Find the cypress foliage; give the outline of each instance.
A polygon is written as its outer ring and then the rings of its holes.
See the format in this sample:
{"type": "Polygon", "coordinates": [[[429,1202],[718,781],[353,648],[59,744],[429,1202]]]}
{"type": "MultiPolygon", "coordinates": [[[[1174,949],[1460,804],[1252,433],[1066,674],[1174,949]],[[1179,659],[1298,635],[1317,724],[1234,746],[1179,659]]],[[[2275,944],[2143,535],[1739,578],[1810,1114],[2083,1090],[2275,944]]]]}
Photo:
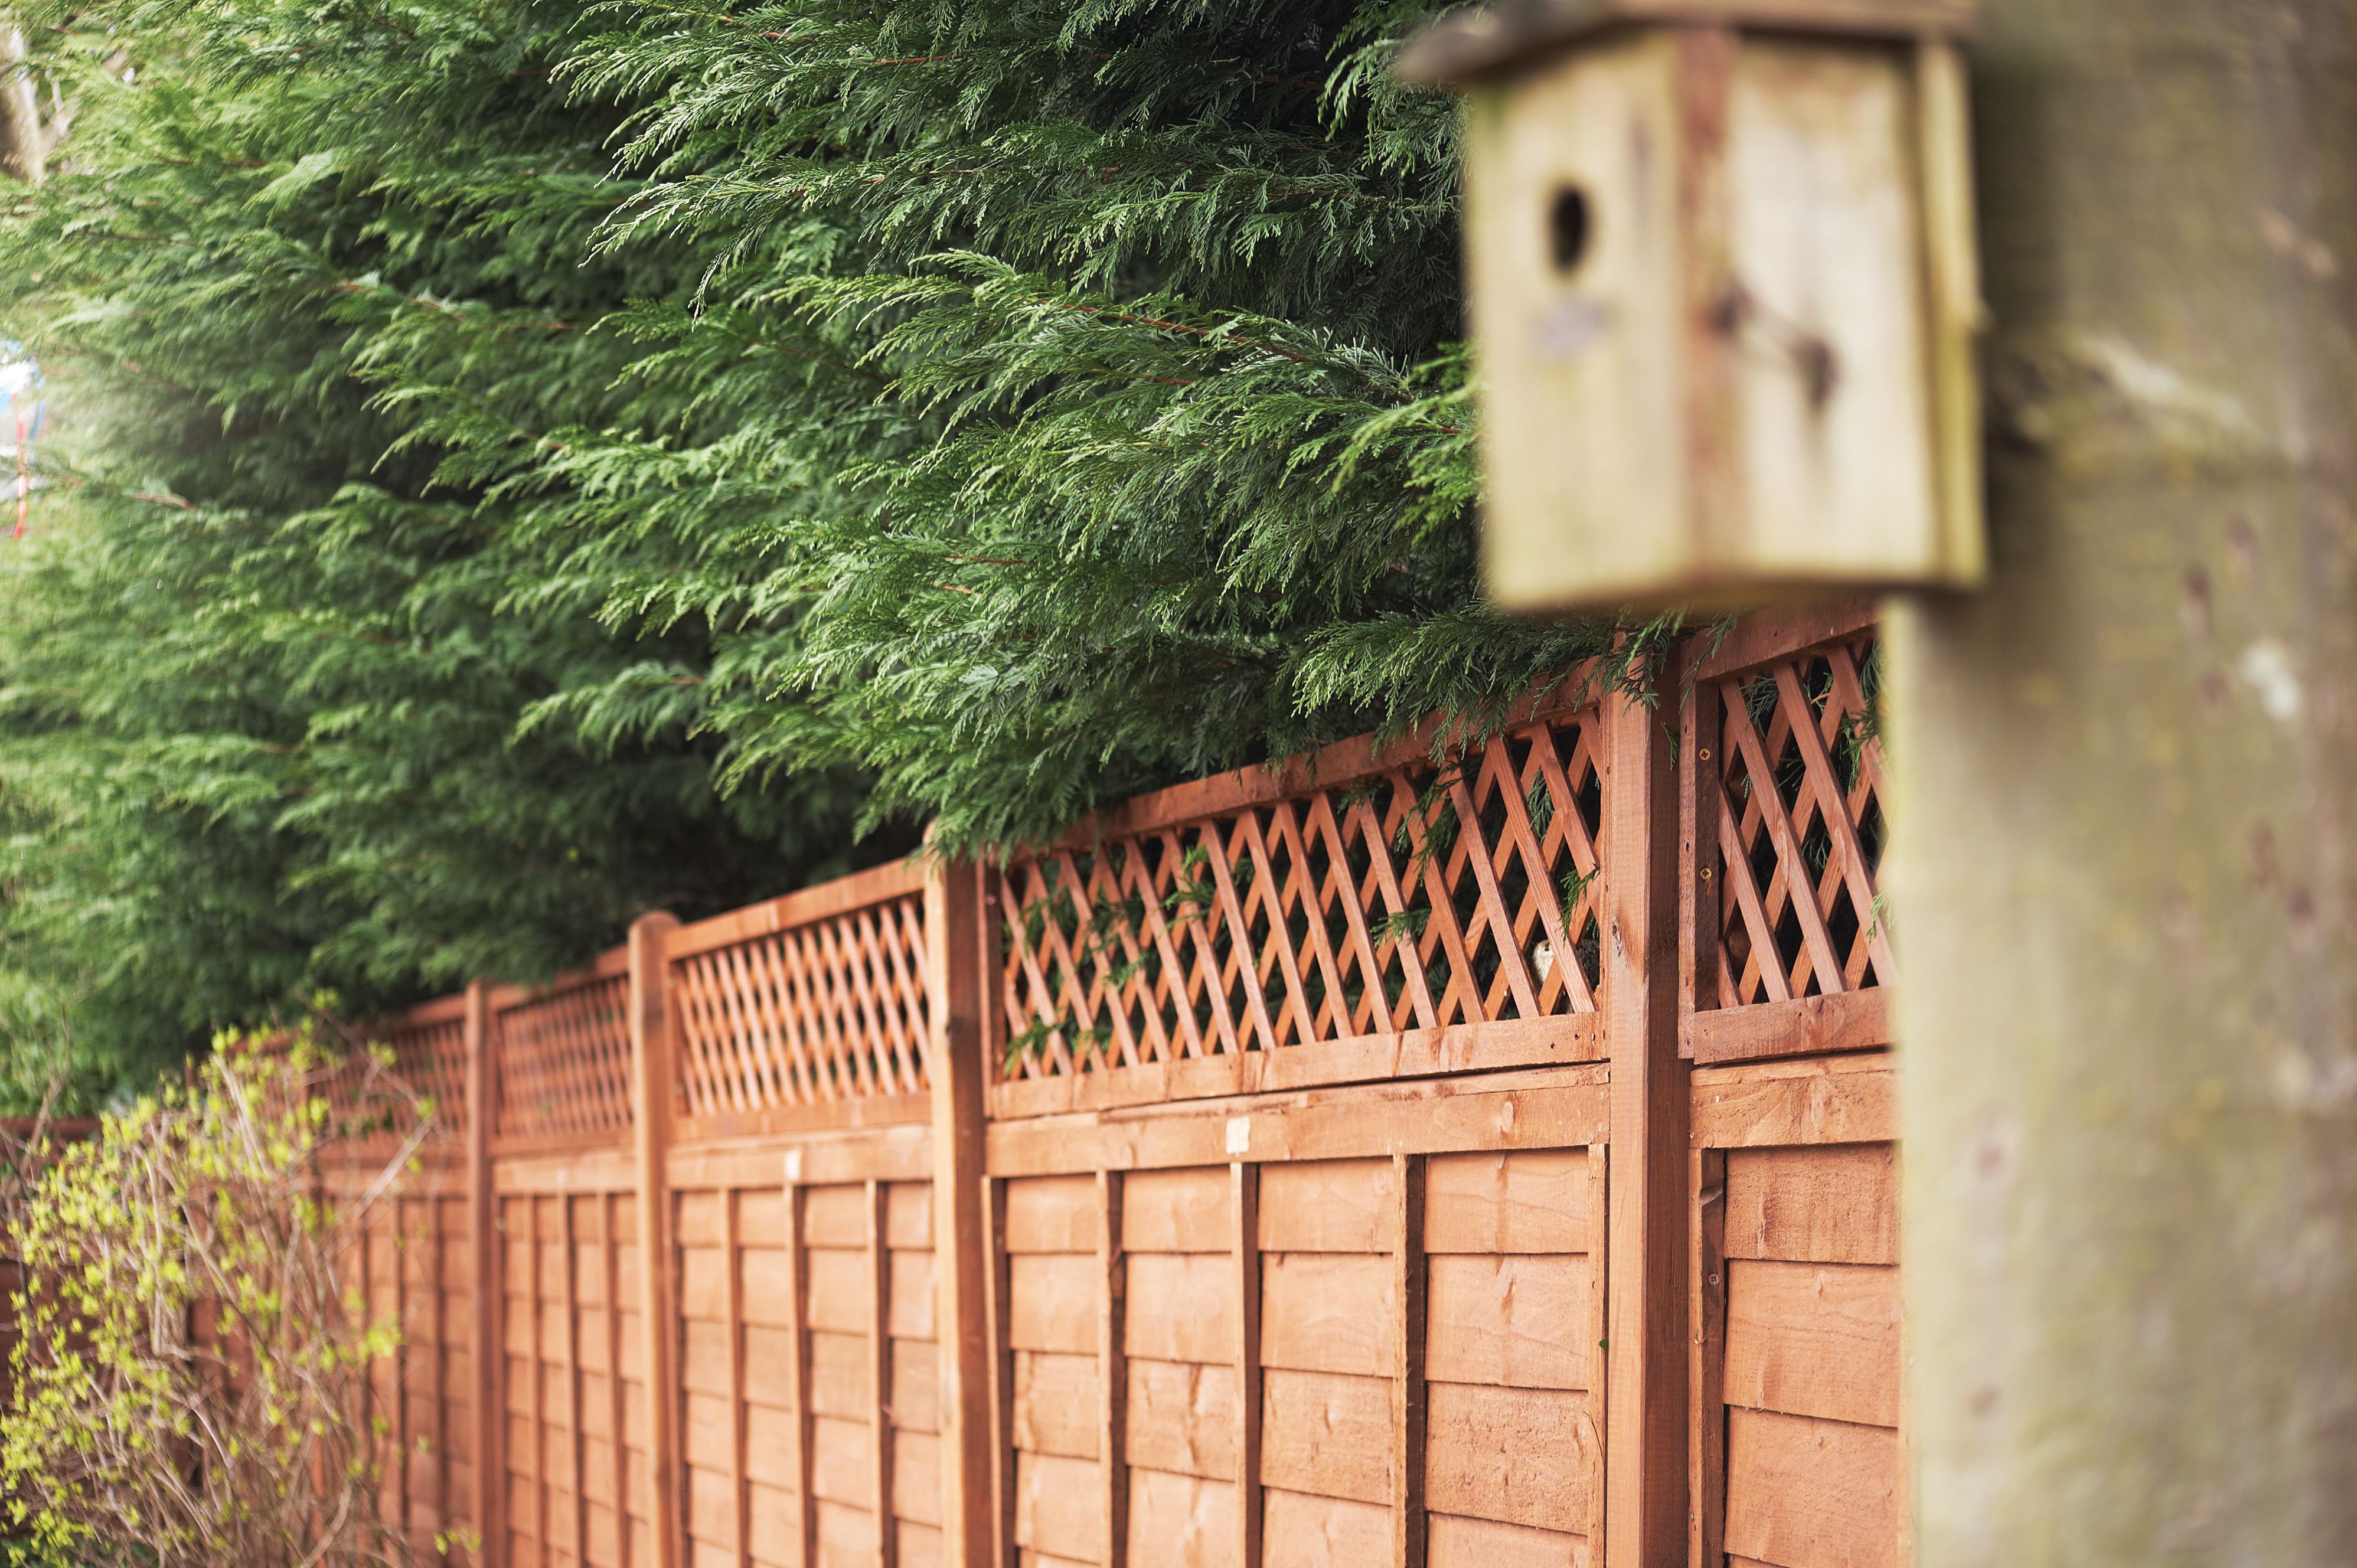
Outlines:
{"type": "Polygon", "coordinates": [[[1508,624],[1481,607],[1471,565],[1476,491],[1456,279],[1452,110],[1385,74],[1418,0],[765,3],[734,8],[407,0],[401,6],[181,0],[83,14],[39,36],[86,105],[61,173],[0,225],[0,324],[32,344],[101,424],[8,584],[0,804],[15,820],[0,955],[19,1002],[76,1031],[84,1060],[125,1061],[330,983],[373,1001],[475,972],[530,973],[583,955],[644,902],[714,907],[902,847],[927,820],[957,849],[1018,843],[1133,790],[1445,708],[1470,720],[1598,647],[1609,628],[1508,624]],[[126,86],[95,66],[120,48],[139,71],[126,86]]]}

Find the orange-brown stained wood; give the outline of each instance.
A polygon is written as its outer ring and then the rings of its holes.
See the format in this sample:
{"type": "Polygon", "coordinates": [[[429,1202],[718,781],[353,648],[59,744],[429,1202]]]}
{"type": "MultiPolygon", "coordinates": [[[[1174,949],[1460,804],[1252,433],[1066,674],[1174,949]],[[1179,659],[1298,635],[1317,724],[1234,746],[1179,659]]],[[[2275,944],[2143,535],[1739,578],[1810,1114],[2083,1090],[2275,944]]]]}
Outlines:
{"type": "Polygon", "coordinates": [[[1727,1412],[1727,1513],[1725,1547],[1734,1556],[1757,1558],[1787,1568],[1897,1568],[1900,1534],[1900,1462],[1897,1433],[1887,1429],[1734,1408],[1727,1412]]]}
{"type": "Polygon", "coordinates": [[[1675,947],[1676,854],[1674,759],[1652,704],[1616,690],[1602,702],[1607,779],[1603,814],[1603,1011],[1611,1057],[1608,1316],[1609,1418],[1606,1424],[1605,1562],[1608,1568],[1671,1568],[1683,1563],[1687,1546],[1685,1249],[1687,1068],[1678,1057],[1675,947]]]}
{"type": "Polygon", "coordinates": [[[1423,1155],[1396,1155],[1392,1163],[1390,1231],[1394,1247],[1392,1288],[1399,1307],[1394,1318],[1396,1374],[1391,1383],[1386,1465],[1394,1568],[1425,1568],[1428,1544],[1426,1455],[1428,1442],[1429,1394],[1426,1383],[1429,1310],[1429,1268],[1423,1242],[1427,1231],[1428,1162],[1423,1155]]]}
{"type": "Polygon", "coordinates": [[[1585,1568],[1591,1562],[1588,1540],[1582,1535],[1435,1513],[1430,1520],[1428,1568],[1585,1568]]]}
{"type": "Polygon", "coordinates": [[[1588,1487],[1595,1457],[1579,1393],[1563,1391],[1480,1387],[1436,1381],[1431,1385],[1426,1481],[1428,1507],[1437,1511],[1569,1532],[1584,1530],[1588,1513],[1588,1487]]]}
{"type": "Polygon", "coordinates": [[[1127,1363],[1130,1383],[1128,1406],[1130,1461],[1135,1466],[1211,1480],[1232,1481],[1236,1476],[1237,1379],[1232,1366],[1164,1362],[1131,1359],[1127,1363]]]}
{"type": "Polygon", "coordinates": [[[496,1551],[506,1534],[498,1502],[504,1495],[504,1466],[500,1456],[503,1400],[498,1291],[484,1287],[499,1277],[489,1108],[495,1091],[487,986],[477,980],[464,993],[468,1119],[466,1146],[469,1242],[468,1281],[478,1289],[468,1331],[468,1402],[472,1415],[470,1498],[481,1558],[496,1551]]]}
{"type": "Polygon", "coordinates": [[[1566,1253],[1588,1250],[1588,1168],[1584,1148],[1431,1155],[1429,1159],[1423,1246],[1429,1253],[1566,1253]]]}
{"type": "Polygon", "coordinates": [[[1236,1493],[1234,1559],[1241,1568],[1261,1568],[1265,1519],[1261,1478],[1264,1342],[1264,1283],[1258,1239],[1259,1166],[1239,1161],[1231,1165],[1231,1234],[1235,1238],[1231,1286],[1236,1308],[1232,1365],[1236,1372],[1236,1493]]]}
{"type": "Polygon", "coordinates": [[[1737,1259],[1728,1262],[1724,1400],[1730,1405],[1895,1428],[1900,1419],[1900,1305],[1898,1270],[1888,1266],[1778,1262],[1737,1259]]]}
{"type": "Polygon", "coordinates": [[[1331,1564],[1338,1568],[1384,1561],[1390,1549],[1391,1509],[1381,1505],[1290,1491],[1270,1487],[1264,1491],[1265,1563],[1270,1568],[1284,1564],[1331,1564]]]}
{"type": "Polygon", "coordinates": [[[1132,1562],[1158,1568],[1230,1568],[1233,1564],[1235,1488],[1232,1483],[1142,1468],[1132,1469],[1128,1552],[1132,1562]]]}
{"type": "Polygon", "coordinates": [[[1386,1256],[1305,1253],[1270,1253],[1262,1258],[1261,1364],[1267,1367],[1381,1377],[1398,1375],[1392,1324],[1399,1306],[1393,1294],[1393,1261],[1386,1256]]]}
{"type": "Polygon", "coordinates": [[[1126,1250],[1133,1253],[1227,1253],[1232,1249],[1228,1169],[1223,1165],[1130,1173],[1124,1184],[1124,1230],[1126,1250]]]}
{"type": "Polygon", "coordinates": [[[1889,1144],[1853,1144],[1817,1148],[1731,1150],[1727,1156],[1727,1208],[1726,1243],[1729,1257],[1808,1262],[1893,1264],[1897,1262],[1896,1180],[1893,1152],[1889,1144]]]}
{"type": "Polygon", "coordinates": [[[681,1487],[677,1434],[679,1399],[673,1332],[676,1283],[666,1162],[673,1115],[673,1045],[666,940],[678,923],[674,917],[660,912],[640,917],[630,928],[629,946],[630,1023],[639,1226],[640,1310],[648,1391],[652,1558],[643,1568],[680,1568],[681,1535],[678,1502],[681,1487]]]}
{"type": "Polygon", "coordinates": [[[1263,1168],[1260,1246],[1265,1252],[1383,1253],[1395,1250],[1397,1219],[1393,1161],[1387,1157],[1269,1165],[1263,1168]]]}
{"type": "Polygon", "coordinates": [[[1094,1463],[1018,1452],[1016,1460],[1015,1539],[1018,1545],[1052,1555],[1099,1563],[1103,1558],[1103,1515],[1097,1493],[1098,1467],[1094,1463]]]}
{"type": "Polygon", "coordinates": [[[1099,1455],[1099,1434],[1096,1414],[1100,1402],[1097,1359],[1093,1356],[1020,1351],[1014,1354],[1013,1445],[1030,1452],[1094,1461],[1099,1455]]]}
{"type": "Polygon", "coordinates": [[[1135,1253],[1128,1257],[1127,1297],[1131,1304],[1125,1322],[1125,1353],[1158,1361],[1211,1363],[1224,1360],[1233,1336],[1234,1304],[1226,1258],[1219,1254],[1135,1253]]]}
{"type": "Polygon", "coordinates": [[[1437,1381],[1577,1390],[1588,1386],[1589,1348],[1571,1326],[1584,1323],[1592,1285],[1589,1262],[1585,1256],[1505,1254],[1494,1256],[1448,1255],[1430,1259],[1426,1375],[1437,1381]]]}
{"type": "Polygon", "coordinates": [[[1264,1373],[1261,1478],[1269,1487],[1388,1506],[1393,1501],[1393,1385],[1386,1380],[1270,1369],[1264,1373]]]}

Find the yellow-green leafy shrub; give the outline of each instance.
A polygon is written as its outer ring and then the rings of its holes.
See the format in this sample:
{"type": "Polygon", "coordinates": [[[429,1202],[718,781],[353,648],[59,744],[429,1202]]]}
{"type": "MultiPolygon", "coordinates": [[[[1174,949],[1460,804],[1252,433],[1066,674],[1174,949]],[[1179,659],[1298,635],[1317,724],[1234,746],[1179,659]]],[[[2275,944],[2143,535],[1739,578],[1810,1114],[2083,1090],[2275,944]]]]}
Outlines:
{"type": "Polygon", "coordinates": [[[15,1190],[6,1234],[21,1274],[11,1305],[23,1335],[11,1358],[13,1390],[0,1422],[0,1485],[14,1528],[48,1561],[153,1563],[158,1568],[354,1568],[411,1562],[410,1547],[380,1514],[378,1462],[386,1429],[368,1403],[371,1365],[397,1352],[398,1325],[368,1316],[349,1242],[411,1163],[431,1108],[406,1101],[372,1057],[328,1051],[313,1025],[289,1035],[225,1038],[188,1079],[103,1119],[94,1138],[61,1145],[15,1190]],[[323,1154],[348,1155],[354,1108],[382,1127],[391,1102],[405,1133],[356,1197],[331,1202],[319,1177],[323,1154]]]}

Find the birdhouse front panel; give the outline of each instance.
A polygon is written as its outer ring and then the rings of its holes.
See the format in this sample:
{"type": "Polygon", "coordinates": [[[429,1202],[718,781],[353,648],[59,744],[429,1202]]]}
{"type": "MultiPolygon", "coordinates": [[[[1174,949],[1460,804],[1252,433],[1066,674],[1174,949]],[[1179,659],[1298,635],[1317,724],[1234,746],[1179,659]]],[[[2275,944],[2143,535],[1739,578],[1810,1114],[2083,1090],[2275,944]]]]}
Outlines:
{"type": "Polygon", "coordinates": [[[1485,563],[1491,596],[1507,609],[1738,605],[1875,587],[1969,585],[1982,575],[1977,395],[1971,345],[1977,317],[1961,63],[1943,38],[1692,21],[1621,21],[1532,53],[1469,84],[1464,156],[1469,307],[1481,391],[1485,563]]]}
{"type": "Polygon", "coordinates": [[[1693,569],[1692,541],[1679,531],[1630,524],[1687,513],[1684,356],[1674,350],[1686,321],[1679,207],[1674,39],[1641,33],[1581,51],[1509,88],[1479,91],[1468,102],[1465,195],[1470,313],[1483,395],[1481,437],[1486,483],[1484,545],[1492,593],[1510,607],[1553,604],[1598,583],[1638,585],[1693,569]]]}

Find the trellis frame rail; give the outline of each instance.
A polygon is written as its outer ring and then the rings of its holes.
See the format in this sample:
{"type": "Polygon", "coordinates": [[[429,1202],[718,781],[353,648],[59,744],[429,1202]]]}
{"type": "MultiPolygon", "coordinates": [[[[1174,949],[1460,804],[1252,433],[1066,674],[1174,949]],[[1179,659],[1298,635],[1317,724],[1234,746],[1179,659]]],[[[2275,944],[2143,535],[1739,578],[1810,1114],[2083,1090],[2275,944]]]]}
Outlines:
{"type": "MultiPolygon", "coordinates": [[[[1749,1093],[1747,1063],[1790,1073],[1885,1048],[1890,961],[1862,828],[1880,808],[1879,742],[1859,733],[1867,606],[1745,621],[1688,640],[1647,700],[1586,677],[1524,704],[1456,769],[1432,768],[1430,731],[1142,797],[1008,866],[973,867],[920,855],[689,926],[653,913],[592,964],[543,986],[476,984],[388,1024],[397,1058],[437,1090],[450,1134],[427,1163],[438,1192],[464,1196],[468,1234],[433,1247],[467,1283],[465,1371],[427,1422],[396,1393],[403,1439],[428,1424],[465,1463],[425,1509],[397,1489],[423,1543],[470,1528],[494,1564],[591,1561],[593,1491],[610,1509],[611,1561],[646,1568],[756,1562],[747,1362],[740,1191],[782,1159],[791,1332],[806,1334],[805,1184],[865,1184],[872,1534],[857,1550],[894,1565],[896,1450],[934,1453],[941,1560],[1015,1568],[1003,1232],[1006,1173],[1086,1168],[1117,1207],[1121,1170],[1178,1160],[1152,1138],[1201,1144],[1236,1107],[1374,1129],[1400,1117],[1400,1089],[1492,1086],[1507,1116],[1523,1090],[1593,1094],[1603,1277],[1597,1401],[1609,1389],[1592,1561],[1629,1568],[1717,1561],[1717,1526],[1697,1522],[1727,1487],[1714,1354],[1726,1302],[1701,1240],[1720,1162],[1698,1096],[1749,1093]],[[725,1276],[730,1437],[717,1458],[737,1518],[712,1525],[685,1444],[680,1173],[716,1190],[725,1276]],[[920,1446],[892,1429],[893,1235],[915,1186],[927,1184],[939,1429],[920,1446]],[[549,1326],[543,1206],[563,1260],[549,1326]],[[1203,918],[1175,929],[1184,883],[1207,888],[1203,918]],[[569,1464],[571,1521],[551,1516],[552,1489],[569,1464]],[[608,1410],[598,1459],[586,1401],[608,1410]],[[1426,849],[1435,811],[1452,818],[1446,843],[1426,849]],[[605,1333],[603,1380],[583,1348],[605,1333]],[[710,1559],[705,1527],[735,1544],[710,1559]],[[529,1304],[504,1293],[523,1268],[529,1304]],[[556,1453],[552,1412],[573,1423],[556,1453]]],[[[825,1560],[810,1350],[791,1369],[800,1563],[825,1560]]],[[[1395,1488],[1395,1568],[1421,1568],[1418,1490],[1395,1488]]],[[[461,1319],[437,1294],[437,1399],[461,1319]]],[[[1120,1365],[1118,1269],[1100,1329],[1106,1368],[1120,1365]]],[[[1125,1497],[1106,1493],[1106,1562],[1118,1562],[1125,1497]]],[[[1118,1463],[1120,1397],[1105,1392],[1105,1475],[1118,1463]]],[[[1403,1382],[1400,1433],[1420,1431],[1414,1379],[1403,1382]]],[[[1888,1139],[1869,1115],[1831,1141],[1888,1139]]],[[[1107,1209],[1101,1257],[1119,1259],[1119,1218],[1107,1209]]]]}

